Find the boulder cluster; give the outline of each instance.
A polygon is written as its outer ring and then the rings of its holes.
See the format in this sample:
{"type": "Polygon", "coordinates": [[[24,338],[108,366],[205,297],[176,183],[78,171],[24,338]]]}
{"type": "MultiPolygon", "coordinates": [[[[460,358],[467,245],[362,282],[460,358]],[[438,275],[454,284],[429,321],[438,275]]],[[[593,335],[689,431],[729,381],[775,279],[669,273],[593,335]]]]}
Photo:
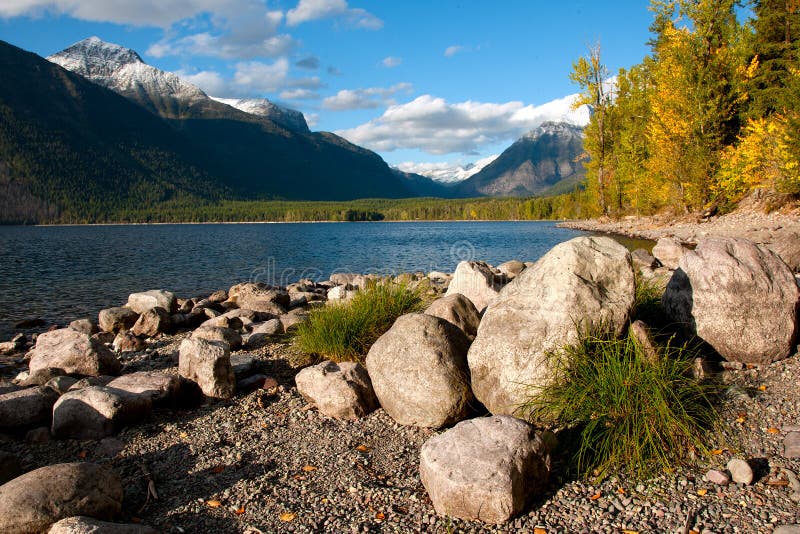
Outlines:
{"type": "MultiPolygon", "coordinates": [[[[522,512],[547,485],[555,437],[521,418],[520,408],[555,375],[550,353],[577,341],[581,332],[600,329],[622,335],[629,325],[635,300],[637,276],[660,281],[665,287],[662,306],[676,324],[714,348],[725,361],[761,366],[793,354],[797,336],[800,289],[791,269],[772,251],[742,239],[704,238],[693,251],[672,240],[660,240],[651,255],[643,250],[631,252],[608,237],[580,237],[556,246],[535,263],[508,262],[495,268],[483,262],[461,262],[453,274],[401,275],[396,280],[426,287],[435,298],[424,312],[403,315],[371,347],[364,363],[324,361],[299,371],[295,379],[298,392],[323,414],[340,419],[358,419],[381,407],[399,424],[444,430],[425,443],[420,452],[420,477],[438,514],[499,524],[522,512]]],[[[38,335],[33,343],[18,337],[0,347],[8,353],[27,349],[28,368],[10,384],[0,384],[0,429],[39,439],[101,439],[149,417],[154,407],[233,398],[238,392],[278,386],[270,377],[252,374],[252,358],[231,351],[258,347],[296,328],[308,315],[309,308],[347,299],[376,276],[338,273],[325,282],[302,280],[285,288],[247,282],[199,299],[178,299],[170,291],[154,290],[131,294],[125,306],[101,310],[96,321],[84,319],[38,335]],[[176,372],[127,372],[119,357],[126,351],[142,351],[154,338],[178,331],[191,331],[179,346],[176,372]]],[[[87,463],[51,465],[22,475],[17,458],[0,456],[0,532],[87,531],[119,516],[122,494],[118,476],[105,467],[87,463]]],[[[117,524],[118,532],[151,532],[146,526],[117,524]]],[[[647,336],[647,325],[636,323],[637,336],[647,336]]],[[[742,469],[733,464],[728,470],[738,478],[742,469]]]]}

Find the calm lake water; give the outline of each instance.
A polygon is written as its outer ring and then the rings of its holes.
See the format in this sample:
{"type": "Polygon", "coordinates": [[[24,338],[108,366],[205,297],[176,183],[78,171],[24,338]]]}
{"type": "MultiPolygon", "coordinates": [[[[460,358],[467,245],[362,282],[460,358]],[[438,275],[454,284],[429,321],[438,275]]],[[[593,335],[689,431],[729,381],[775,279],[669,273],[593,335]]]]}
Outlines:
{"type": "Polygon", "coordinates": [[[199,296],[244,281],[262,281],[274,284],[287,284],[304,277],[327,280],[333,272],[391,273],[438,270],[452,272],[460,260],[479,259],[495,265],[511,259],[534,261],[558,243],[584,233],[556,227],[553,222],[414,222],[410,223],[340,223],[69,226],[61,227],[0,227],[0,341],[11,335],[16,321],[40,317],[49,323],[65,323],[79,317],[95,317],[100,309],[124,304],[131,292],[160,288],[171,290],[181,297],[199,296]]]}

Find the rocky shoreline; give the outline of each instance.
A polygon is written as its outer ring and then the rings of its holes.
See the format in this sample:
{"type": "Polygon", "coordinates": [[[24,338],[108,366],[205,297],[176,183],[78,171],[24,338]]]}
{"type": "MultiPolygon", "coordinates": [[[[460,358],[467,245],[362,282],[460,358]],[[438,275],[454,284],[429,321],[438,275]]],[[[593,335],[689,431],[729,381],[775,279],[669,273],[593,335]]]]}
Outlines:
{"type": "MultiPolygon", "coordinates": [[[[309,310],[333,300],[345,300],[374,276],[341,274],[321,282],[305,280],[281,289],[245,283],[195,299],[179,299],[160,289],[131,295],[127,304],[34,339],[22,336],[0,345],[0,428],[0,456],[1,496],[7,497],[18,475],[33,477],[37,469],[62,464],[99,465],[118,475],[120,488],[115,511],[98,510],[95,518],[117,521],[114,532],[149,532],[144,524],[159,532],[566,532],[800,532],[800,444],[791,444],[800,431],[800,359],[792,346],[791,355],[758,365],[729,361],[716,374],[725,387],[720,434],[708,436],[712,457],[698,458],[641,483],[613,476],[597,483],[571,477],[565,458],[548,458],[550,475],[518,515],[495,523],[436,514],[443,502],[431,501],[432,471],[420,478],[421,451],[433,437],[451,434],[445,428],[466,415],[447,412],[440,421],[418,424],[384,396],[386,377],[373,381],[384,408],[331,418],[321,400],[311,401],[297,374],[312,369],[291,342],[290,331],[307,318],[309,310]],[[147,409],[122,393],[112,401],[87,399],[86,392],[112,389],[147,394],[147,409]],[[102,417],[68,406],[72,398],[111,409],[102,417]],[[69,364],[94,365],[65,372],[64,347],[82,347],[69,364]],[[745,461],[754,479],[741,482],[733,459],[745,461]],[[207,353],[215,353],[213,368],[204,367],[207,353]],[[53,407],[44,412],[31,408],[37,401],[53,407]],[[227,361],[230,367],[220,371],[215,364],[227,361]],[[36,400],[20,404],[21,394],[36,400]]],[[[501,288],[533,266],[516,261],[495,268],[479,262],[464,262],[455,273],[408,273],[398,279],[423,288],[435,303],[444,295],[467,295],[473,310],[491,303],[495,310],[512,307],[501,288]]],[[[412,317],[374,351],[385,355],[400,351],[421,330],[441,328],[440,316],[455,312],[447,337],[474,339],[479,318],[459,303],[425,316],[412,317]]],[[[649,277],[669,278],[671,271],[639,252],[632,259],[649,277]]],[[[473,390],[494,413],[503,413],[502,397],[489,398],[473,381],[473,390]]],[[[372,376],[394,364],[371,353],[366,365],[372,376]]],[[[28,501],[53,499],[54,481],[44,479],[42,493],[28,495],[28,501]]],[[[485,327],[474,353],[497,351],[485,327]]],[[[88,528],[65,524],[49,532],[89,532],[88,528]]],[[[28,503],[20,503],[5,515],[25,516],[28,503]]],[[[551,273],[540,266],[536,285],[545,284],[551,273]]],[[[473,377],[493,372],[486,366],[472,368],[473,377]]],[[[777,222],[770,235],[795,226],[777,222]]],[[[428,338],[412,342],[424,352],[428,338]]],[[[497,321],[486,311],[483,321],[497,321]]]]}

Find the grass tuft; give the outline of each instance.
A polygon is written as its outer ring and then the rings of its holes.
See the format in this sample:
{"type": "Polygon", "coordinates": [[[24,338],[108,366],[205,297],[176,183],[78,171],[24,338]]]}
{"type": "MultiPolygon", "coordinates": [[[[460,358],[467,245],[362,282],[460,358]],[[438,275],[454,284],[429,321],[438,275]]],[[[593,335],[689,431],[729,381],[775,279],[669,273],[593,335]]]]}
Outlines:
{"type": "Polygon", "coordinates": [[[561,427],[573,430],[580,437],[565,445],[579,473],[603,478],[612,472],[624,473],[637,478],[646,478],[661,469],[668,469],[685,462],[691,453],[707,454],[706,439],[709,431],[717,427],[717,414],[714,406],[715,386],[697,381],[691,374],[695,353],[686,346],[660,346],[657,361],[648,361],[643,349],[632,335],[619,339],[611,335],[586,334],[579,343],[551,356],[555,361],[556,376],[551,384],[537,389],[521,410],[532,419],[548,420],[561,427]]]}
{"type": "Polygon", "coordinates": [[[635,284],[634,303],[632,311],[632,316],[636,319],[640,319],[649,325],[654,326],[664,321],[664,315],[661,303],[662,296],[664,292],[663,288],[655,278],[645,278],[641,275],[637,273],[635,280],[635,284]]]}
{"type": "Polygon", "coordinates": [[[372,344],[391,327],[395,320],[401,315],[422,310],[424,306],[421,291],[406,284],[385,282],[381,283],[371,283],[364,289],[356,293],[351,300],[343,303],[332,303],[311,312],[308,321],[300,325],[295,334],[295,345],[302,352],[317,359],[329,359],[336,362],[349,361],[363,362],[372,344]]]}

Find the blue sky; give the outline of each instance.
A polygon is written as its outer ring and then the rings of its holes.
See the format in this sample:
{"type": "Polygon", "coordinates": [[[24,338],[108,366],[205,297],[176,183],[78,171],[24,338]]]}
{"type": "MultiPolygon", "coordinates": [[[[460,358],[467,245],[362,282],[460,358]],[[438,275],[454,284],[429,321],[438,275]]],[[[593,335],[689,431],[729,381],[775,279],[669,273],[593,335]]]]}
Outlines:
{"type": "Polygon", "coordinates": [[[547,118],[558,118],[568,106],[566,101],[551,103],[578,91],[568,78],[572,62],[598,41],[610,72],[638,63],[647,52],[648,27],[651,21],[647,0],[619,0],[614,2],[517,0],[490,1],[228,0],[1,0],[0,5],[0,39],[45,57],[91,35],[135,49],[148,64],[178,73],[216,97],[263,97],[304,112],[315,130],[334,131],[379,153],[389,164],[433,162],[468,163],[499,152],[527,130],[547,118]]]}

